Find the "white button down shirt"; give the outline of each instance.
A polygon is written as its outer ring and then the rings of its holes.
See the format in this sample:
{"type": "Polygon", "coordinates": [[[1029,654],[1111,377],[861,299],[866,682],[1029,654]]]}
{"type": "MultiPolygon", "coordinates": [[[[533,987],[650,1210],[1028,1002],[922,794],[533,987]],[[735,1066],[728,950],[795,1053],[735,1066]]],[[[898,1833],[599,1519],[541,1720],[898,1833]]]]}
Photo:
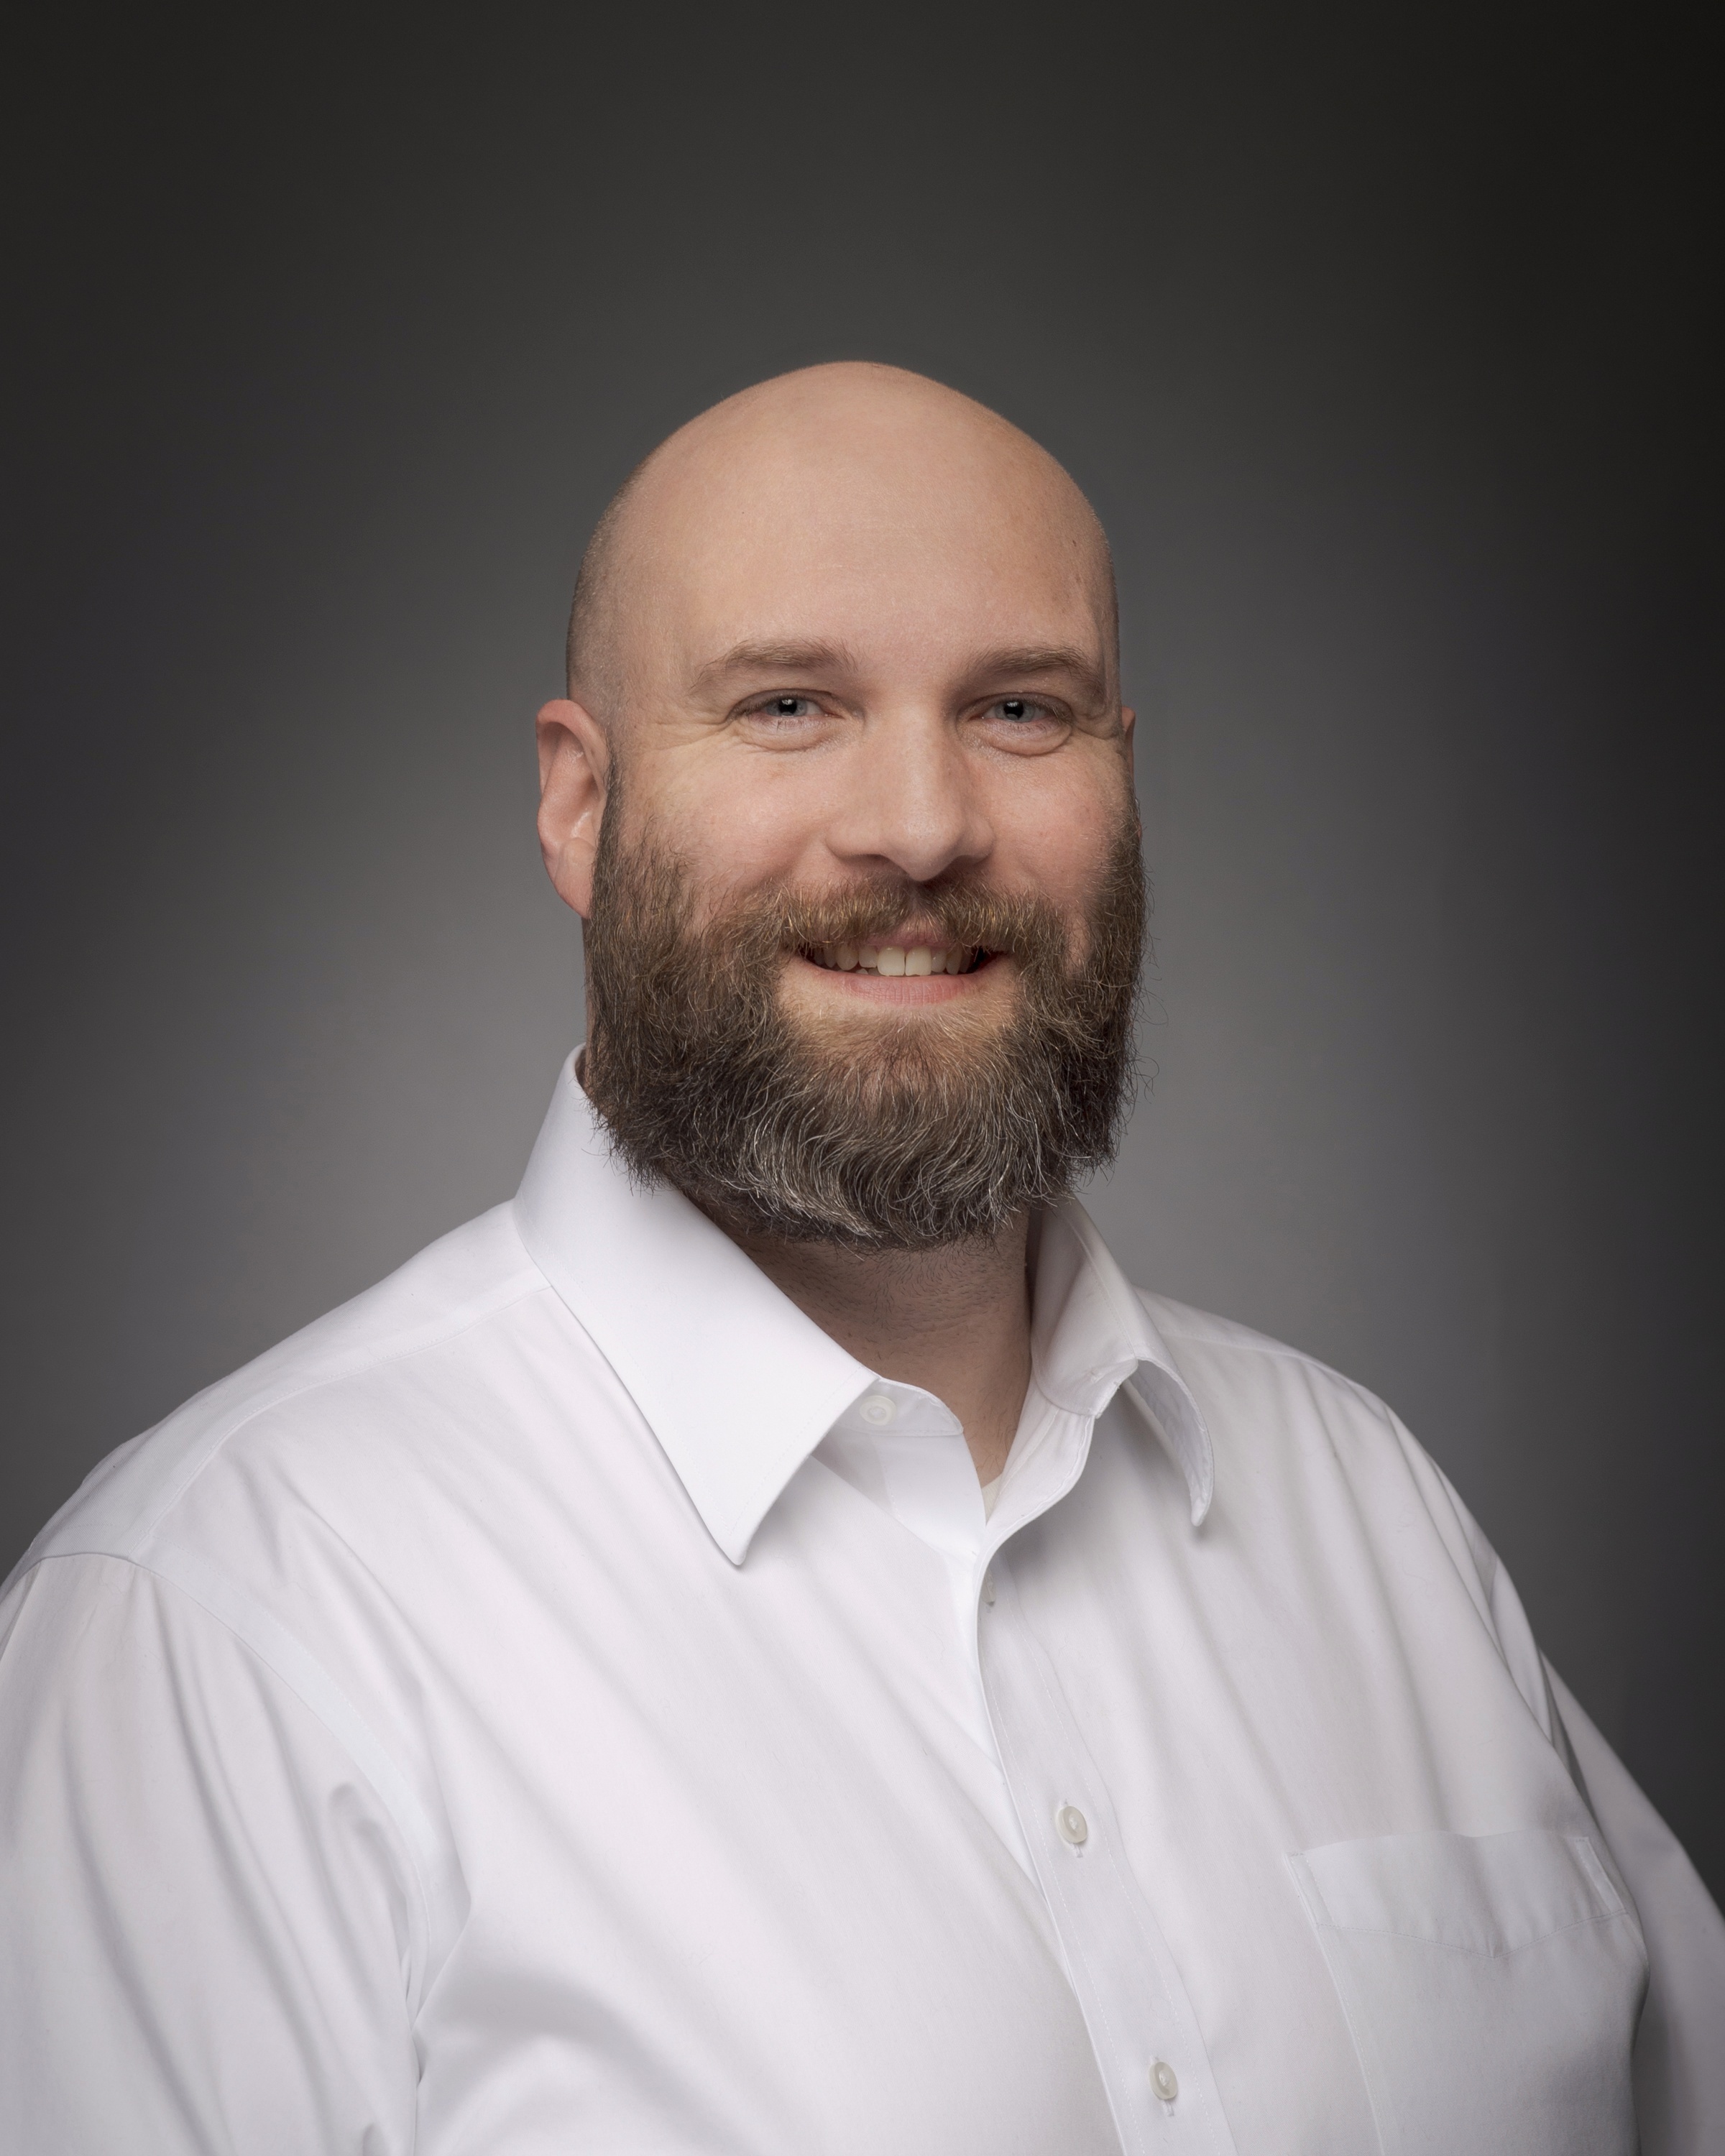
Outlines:
{"type": "Polygon", "coordinates": [[[1589,2156],[1654,2151],[1724,2147],[1725,1928],[1676,1845],[1541,1661],[1507,1578],[1442,1476],[1378,1402],[1300,1353],[1129,1287],[1078,1205],[1038,1223],[1032,1386],[991,1514],[950,1411],[855,1362],[675,1192],[630,1187],[567,1069],[520,1194],[113,1455],[32,1548],[0,1601],[0,2145],[12,2156],[362,2152],[369,2156],[1083,2156],[1183,2150],[1216,2156],[1589,2156]]]}

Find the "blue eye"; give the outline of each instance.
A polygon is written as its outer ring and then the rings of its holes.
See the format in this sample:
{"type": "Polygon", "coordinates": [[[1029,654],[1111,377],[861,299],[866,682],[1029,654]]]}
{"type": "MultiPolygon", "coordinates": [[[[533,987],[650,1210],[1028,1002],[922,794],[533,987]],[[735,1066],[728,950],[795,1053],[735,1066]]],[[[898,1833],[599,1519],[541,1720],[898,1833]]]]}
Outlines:
{"type": "Polygon", "coordinates": [[[1043,706],[1020,697],[1008,697],[998,701],[993,709],[1009,721],[1016,723],[1025,723],[1048,716],[1043,706]]]}
{"type": "Polygon", "coordinates": [[[795,695],[782,695],[774,698],[764,708],[767,715],[794,717],[808,716],[816,708],[812,698],[795,695]]]}

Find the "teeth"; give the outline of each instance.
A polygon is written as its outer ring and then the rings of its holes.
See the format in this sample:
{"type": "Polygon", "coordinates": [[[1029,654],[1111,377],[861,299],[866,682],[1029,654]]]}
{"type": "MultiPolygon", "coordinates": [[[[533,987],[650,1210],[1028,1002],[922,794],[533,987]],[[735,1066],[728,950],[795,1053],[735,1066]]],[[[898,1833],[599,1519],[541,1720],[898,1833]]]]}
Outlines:
{"type": "Polygon", "coordinates": [[[830,970],[865,970],[889,978],[922,978],[944,973],[962,974],[968,971],[978,954],[973,947],[877,946],[873,944],[831,943],[815,947],[810,953],[816,963],[830,970]]]}

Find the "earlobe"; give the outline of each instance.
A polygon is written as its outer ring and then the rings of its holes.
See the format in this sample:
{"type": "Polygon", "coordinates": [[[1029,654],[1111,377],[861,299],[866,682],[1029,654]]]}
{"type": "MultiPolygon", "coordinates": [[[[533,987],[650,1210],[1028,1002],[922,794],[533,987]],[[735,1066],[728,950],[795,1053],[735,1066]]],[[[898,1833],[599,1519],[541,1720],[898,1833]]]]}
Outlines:
{"type": "Polygon", "coordinates": [[[536,726],[542,793],[536,824],[542,859],[558,895],[584,919],[590,913],[593,870],[599,829],[607,796],[608,748],[603,732],[588,711],[567,698],[547,702],[537,715],[536,726]]]}

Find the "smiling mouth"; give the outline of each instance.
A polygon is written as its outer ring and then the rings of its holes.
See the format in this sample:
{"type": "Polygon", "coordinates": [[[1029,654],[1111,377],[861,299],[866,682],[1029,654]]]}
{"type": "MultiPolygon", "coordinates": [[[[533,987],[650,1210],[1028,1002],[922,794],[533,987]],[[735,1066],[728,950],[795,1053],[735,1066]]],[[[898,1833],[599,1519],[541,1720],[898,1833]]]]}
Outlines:
{"type": "Polygon", "coordinates": [[[838,942],[803,947],[800,955],[810,963],[830,971],[868,973],[887,978],[916,978],[974,973],[994,954],[979,947],[951,947],[865,942],[838,942]]]}

